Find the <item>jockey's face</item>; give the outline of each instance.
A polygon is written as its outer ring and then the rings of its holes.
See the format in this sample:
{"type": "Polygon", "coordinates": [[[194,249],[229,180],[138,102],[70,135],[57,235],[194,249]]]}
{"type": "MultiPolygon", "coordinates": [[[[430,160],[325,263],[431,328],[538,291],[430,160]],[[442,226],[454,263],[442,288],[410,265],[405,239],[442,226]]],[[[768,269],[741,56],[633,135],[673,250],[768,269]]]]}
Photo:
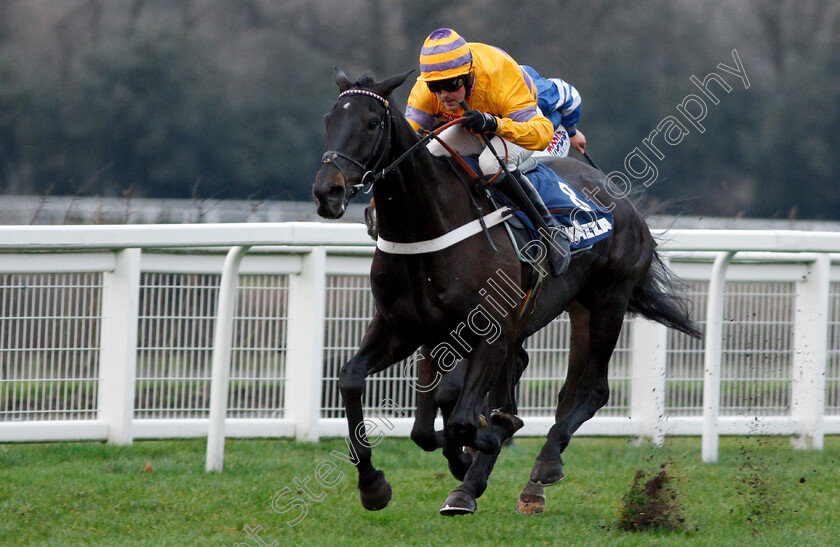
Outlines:
{"type": "Polygon", "coordinates": [[[466,89],[467,75],[460,75],[449,79],[429,81],[427,84],[429,89],[441,102],[448,111],[457,111],[459,107],[459,102],[465,99],[466,95],[466,89]]]}
{"type": "Polygon", "coordinates": [[[460,107],[458,103],[466,98],[466,89],[463,85],[455,91],[440,90],[435,92],[436,97],[437,97],[448,111],[457,111],[460,107]]]}

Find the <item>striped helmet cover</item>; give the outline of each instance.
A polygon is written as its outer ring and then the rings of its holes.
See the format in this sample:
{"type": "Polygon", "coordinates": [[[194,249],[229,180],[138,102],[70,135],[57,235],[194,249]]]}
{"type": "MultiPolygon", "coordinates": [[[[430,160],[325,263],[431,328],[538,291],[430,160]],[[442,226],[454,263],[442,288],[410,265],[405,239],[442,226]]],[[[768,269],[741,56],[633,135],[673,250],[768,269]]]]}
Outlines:
{"type": "Polygon", "coordinates": [[[448,79],[469,73],[472,62],[472,55],[466,41],[455,31],[448,28],[443,28],[433,31],[424,42],[420,55],[420,66],[421,74],[417,79],[421,81],[431,81],[448,79]]]}

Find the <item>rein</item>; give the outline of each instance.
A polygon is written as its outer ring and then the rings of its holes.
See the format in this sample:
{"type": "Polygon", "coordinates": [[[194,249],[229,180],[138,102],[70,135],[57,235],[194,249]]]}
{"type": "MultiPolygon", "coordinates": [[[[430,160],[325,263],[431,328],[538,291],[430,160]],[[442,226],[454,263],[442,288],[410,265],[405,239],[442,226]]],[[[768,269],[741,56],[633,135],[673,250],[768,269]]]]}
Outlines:
{"type": "MultiPolygon", "coordinates": [[[[473,180],[484,180],[486,185],[493,183],[506,169],[504,165],[489,181],[475,171],[463,158],[460,154],[439,137],[441,133],[453,125],[461,123],[464,117],[459,117],[448,122],[425,135],[390,164],[377,173],[377,169],[389,150],[392,116],[387,99],[371,91],[360,89],[350,89],[339,94],[338,100],[348,95],[362,95],[373,98],[384,106],[386,113],[379,125],[380,131],[369,158],[363,163],[339,151],[327,150],[322,157],[322,163],[332,163],[345,179],[347,178],[340,166],[335,160],[339,158],[349,161],[363,171],[360,181],[350,187],[352,193],[349,200],[360,191],[366,194],[371,191],[374,183],[382,179],[418,148],[435,139],[473,180]],[[366,165],[375,159],[374,167],[368,170],[366,165]],[[378,152],[384,138],[385,150],[378,152]]],[[[510,209],[498,210],[485,216],[463,179],[456,169],[456,174],[464,185],[471,202],[479,216],[475,221],[437,239],[411,244],[398,244],[379,239],[382,244],[380,250],[396,254],[419,254],[436,251],[452,245],[479,231],[483,231],[493,251],[498,251],[487,229],[513,215],[510,209]],[[477,226],[479,230],[473,231],[473,226],[477,226]]],[[[482,138],[492,150],[486,135],[482,134],[482,138]]],[[[465,111],[469,109],[465,103],[461,106],[465,111]]],[[[507,159],[507,147],[505,143],[505,159],[507,159]]],[[[493,151],[497,159],[503,162],[493,151]]]]}
{"type": "MultiPolygon", "coordinates": [[[[446,142],[439,138],[440,133],[452,126],[461,123],[464,117],[460,117],[450,121],[443,125],[428,133],[417,142],[409,148],[399,157],[393,162],[379,173],[374,176],[373,182],[380,180],[420,146],[425,144],[434,138],[451,155],[473,180],[481,178],[464,159],[461,155],[452,148],[446,142]]],[[[487,183],[492,183],[497,179],[501,172],[499,170],[487,183]]],[[[506,152],[507,148],[505,144],[506,152]]]]}
{"type": "MultiPolygon", "coordinates": [[[[387,153],[390,143],[390,130],[392,123],[392,116],[389,109],[390,102],[383,97],[368,90],[356,89],[343,91],[339,96],[339,100],[345,96],[355,94],[367,96],[376,99],[386,108],[386,116],[380,124],[380,131],[376,145],[367,161],[363,163],[341,152],[333,150],[326,151],[322,157],[322,163],[333,163],[344,176],[343,170],[335,160],[339,158],[348,161],[362,170],[363,174],[359,182],[351,186],[354,192],[361,191],[366,194],[370,192],[372,185],[382,179],[418,148],[426,144],[432,139],[436,139],[442,146],[459,164],[473,180],[481,178],[464,160],[459,153],[455,151],[444,141],[438,138],[439,134],[453,125],[460,124],[464,118],[460,117],[450,121],[425,135],[390,164],[377,173],[377,169],[387,153]],[[366,165],[378,156],[372,169],[368,169],[366,165]],[[387,149],[378,152],[384,138],[387,149]]],[[[490,179],[489,183],[494,182],[501,173],[501,169],[490,179]]]]}
{"type": "MultiPolygon", "coordinates": [[[[450,121],[425,135],[417,142],[410,147],[389,165],[377,173],[373,170],[366,171],[359,183],[353,185],[352,188],[359,190],[364,188],[368,183],[368,179],[371,186],[375,183],[383,179],[387,174],[393,170],[418,148],[426,144],[433,139],[437,139],[440,144],[451,154],[468,173],[475,180],[478,176],[472,168],[465,162],[461,156],[442,140],[438,138],[439,134],[453,125],[458,124],[463,120],[463,116],[450,121]]],[[[370,191],[361,190],[366,194],[370,191]]]]}

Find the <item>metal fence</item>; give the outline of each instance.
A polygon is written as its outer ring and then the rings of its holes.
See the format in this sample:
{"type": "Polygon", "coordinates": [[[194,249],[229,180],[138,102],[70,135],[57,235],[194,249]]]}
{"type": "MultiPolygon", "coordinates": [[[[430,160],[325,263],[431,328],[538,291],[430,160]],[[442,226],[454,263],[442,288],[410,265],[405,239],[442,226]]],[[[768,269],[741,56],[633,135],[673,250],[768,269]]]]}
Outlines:
{"type": "Polygon", "coordinates": [[[0,386],[0,421],[57,421],[95,418],[99,373],[99,327],[101,319],[98,297],[102,285],[99,274],[71,273],[67,274],[0,274],[0,386]]]}
{"type": "MultiPolygon", "coordinates": [[[[20,228],[6,240],[0,277],[0,442],[99,438],[121,443],[141,438],[203,436],[210,429],[212,375],[225,253],[232,244],[255,246],[240,265],[234,312],[223,436],[293,436],[300,439],[347,435],[337,380],[339,367],[353,354],[374,311],[367,274],[373,249],[361,226],[287,223],[251,225],[20,228]]],[[[719,402],[713,417],[717,434],[794,434],[804,445],[820,448],[825,433],[840,434],[840,268],[832,265],[840,256],[840,233],[673,231],[661,247],[673,270],[682,277],[697,319],[705,328],[713,263],[723,253],[742,248],[726,269],[720,336],[719,402]],[[818,264],[827,264],[827,275],[817,275],[818,264]]],[[[580,434],[662,436],[667,434],[700,435],[708,416],[709,347],[702,342],[640,319],[627,319],[610,364],[610,402],[582,427],[580,434]]],[[[568,357],[569,324],[565,313],[527,341],[531,362],[518,388],[525,434],[543,435],[551,424],[568,357]]],[[[407,435],[416,399],[413,358],[369,379],[364,404],[372,412],[386,401],[395,409],[392,434],[407,435]]]]}

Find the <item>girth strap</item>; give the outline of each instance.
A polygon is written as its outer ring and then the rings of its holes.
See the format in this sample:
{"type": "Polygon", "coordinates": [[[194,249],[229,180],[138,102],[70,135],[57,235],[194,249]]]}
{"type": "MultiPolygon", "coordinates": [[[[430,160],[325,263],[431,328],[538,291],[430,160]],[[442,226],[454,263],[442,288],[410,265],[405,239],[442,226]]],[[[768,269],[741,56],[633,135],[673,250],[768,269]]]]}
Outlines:
{"type": "Polygon", "coordinates": [[[503,207],[457,228],[439,237],[429,240],[407,243],[392,242],[384,239],[380,236],[377,240],[377,249],[385,253],[406,255],[430,253],[442,250],[452,246],[482,231],[482,223],[488,228],[497,225],[513,215],[511,208],[503,207]]]}

